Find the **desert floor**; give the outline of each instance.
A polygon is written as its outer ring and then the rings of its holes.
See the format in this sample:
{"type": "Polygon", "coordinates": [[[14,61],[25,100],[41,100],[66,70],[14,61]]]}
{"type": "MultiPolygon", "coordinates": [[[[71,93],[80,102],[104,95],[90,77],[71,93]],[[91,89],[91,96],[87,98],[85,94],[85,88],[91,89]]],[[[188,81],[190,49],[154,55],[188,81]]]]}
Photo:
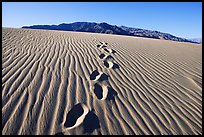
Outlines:
{"type": "Polygon", "coordinates": [[[61,135],[71,134],[124,135],[134,134],[139,135],[160,134],[164,135],[177,134],[202,134],[202,45],[162,40],[117,35],[75,32],[56,31],[48,30],[37,30],[13,28],[2,28],[2,134],[11,135],[16,134],[61,135]]]}

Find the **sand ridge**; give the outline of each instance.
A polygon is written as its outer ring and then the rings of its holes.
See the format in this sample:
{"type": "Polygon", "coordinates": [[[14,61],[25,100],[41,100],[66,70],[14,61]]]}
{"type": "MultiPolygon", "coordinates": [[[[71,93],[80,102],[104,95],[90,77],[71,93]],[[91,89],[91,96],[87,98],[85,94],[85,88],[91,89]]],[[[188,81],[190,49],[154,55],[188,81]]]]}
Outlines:
{"type": "Polygon", "coordinates": [[[62,135],[76,135],[80,134],[93,135],[146,135],[153,134],[155,135],[166,134],[170,135],[187,134],[193,135],[202,134],[202,45],[144,38],[103,34],[59,31],[4,28],[2,30],[2,135],[28,135],[32,134],[37,135],[62,135]]]}

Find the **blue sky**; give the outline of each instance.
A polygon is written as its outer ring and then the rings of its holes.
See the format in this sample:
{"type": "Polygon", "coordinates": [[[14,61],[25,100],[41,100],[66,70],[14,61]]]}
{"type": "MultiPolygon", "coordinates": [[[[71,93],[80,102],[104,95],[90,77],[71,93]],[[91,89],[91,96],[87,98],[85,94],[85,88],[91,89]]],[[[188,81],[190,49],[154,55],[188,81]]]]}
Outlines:
{"type": "Polygon", "coordinates": [[[130,27],[140,28],[159,31],[172,34],[179,37],[188,38],[202,38],[202,2],[2,2],[2,27],[8,27],[19,28],[25,25],[29,25],[44,24],[48,25],[64,23],[81,22],[106,22],[113,25],[122,25],[130,27]]]}

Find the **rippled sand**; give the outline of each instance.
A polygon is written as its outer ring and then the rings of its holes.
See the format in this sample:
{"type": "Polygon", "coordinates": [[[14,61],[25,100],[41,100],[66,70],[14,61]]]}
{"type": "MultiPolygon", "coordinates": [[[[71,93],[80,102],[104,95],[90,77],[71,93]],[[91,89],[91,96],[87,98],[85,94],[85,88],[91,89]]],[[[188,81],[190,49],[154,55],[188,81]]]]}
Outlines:
{"type": "Polygon", "coordinates": [[[35,135],[52,134],[64,135],[68,134],[125,135],[134,134],[138,135],[161,134],[202,134],[202,45],[136,37],[102,34],[78,32],[73,32],[41,30],[2,28],[2,134],[6,134],[10,135],[17,134],[35,135]]]}

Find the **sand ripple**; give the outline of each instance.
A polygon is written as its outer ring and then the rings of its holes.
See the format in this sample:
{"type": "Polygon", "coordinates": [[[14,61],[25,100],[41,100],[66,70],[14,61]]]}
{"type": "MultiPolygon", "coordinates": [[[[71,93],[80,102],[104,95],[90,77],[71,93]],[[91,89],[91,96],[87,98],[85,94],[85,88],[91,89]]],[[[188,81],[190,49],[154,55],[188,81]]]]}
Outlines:
{"type": "Polygon", "coordinates": [[[48,134],[52,135],[57,134],[75,134],[110,135],[114,134],[121,135],[130,135],[152,134],[156,135],[187,134],[193,135],[202,134],[202,45],[169,41],[123,36],[102,34],[41,30],[3,28],[2,33],[2,134],[7,135],[20,135],[38,134],[43,135],[48,134]]]}

